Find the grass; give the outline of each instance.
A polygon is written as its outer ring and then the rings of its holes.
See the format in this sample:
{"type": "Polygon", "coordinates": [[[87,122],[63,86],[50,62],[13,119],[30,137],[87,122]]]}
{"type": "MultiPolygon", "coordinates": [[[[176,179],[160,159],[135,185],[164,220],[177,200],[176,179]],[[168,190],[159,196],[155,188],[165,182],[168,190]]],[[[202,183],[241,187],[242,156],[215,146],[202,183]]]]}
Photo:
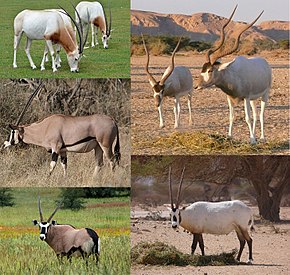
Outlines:
{"type": "Polygon", "coordinates": [[[265,143],[257,143],[256,145],[252,145],[247,142],[243,142],[236,140],[232,140],[220,134],[206,134],[201,132],[189,133],[175,132],[169,135],[147,140],[138,141],[133,143],[133,151],[144,150],[147,148],[153,150],[159,154],[231,154],[267,154],[276,153],[279,151],[288,150],[289,147],[288,142],[276,140],[272,140],[265,143]]]}
{"type": "MultiPolygon", "coordinates": [[[[62,66],[57,73],[53,73],[51,69],[51,61],[47,62],[45,71],[40,71],[40,65],[43,53],[45,41],[33,41],[31,49],[31,55],[37,67],[36,71],[31,69],[28,60],[24,51],[26,40],[25,34],[22,38],[17,54],[17,62],[18,68],[12,69],[13,57],[13,42],[14,38],[13,21],[16,15],[21,11],[25,9],[42,9],[57,8],[61,5],[72,14],[74,14],[73,9],[70,3],[76,4],[80,1],[56,0],[48,1],[42,0],[36,1],[30,0],[18,1],[16,0],[6,1],[0,0],[2,10],[1,17],[1,36],[0,45],[1,51],[0,56],[1,60],[0,69],[0,78],[77,78],[130,78],[130,2],[125,0],[111,0],[110,3],[112,14],[112,34],[109,43],[109,49],[105,50],[101,46],[84,50],[84,56],[80,63],[80,73],[76,74],[70,72],[65,52],[61,51],[62,66]]],[[[107,3],[103,3],[108,16],[109,15],[107,3]]],[[[88,41],[91,39],[89,32],[88,41]]],[[[101,42],[99,34],[99,42],[101,42]]]]}
{"type": "Polygon", "coordinates": [[[233,251],[229,253],[222,253],[218,255],[202,256],[185,254],[177,250],[174,246],[170,246],[161,242],[151,243],[145,242],[141,242],[135,246],[131,250],[131,257],[132,263],[138,264],[151,265],[171,265],[182,266],[191,265],[195,266],[220,265],[233,265],[237,264],[235,257],[237,251],[233,251]]]}
{"type": "Polygon", "coordinates": [[[61,264],[57,259],[54,252],[46,243],[39,240],[39,232],[37,228],[33,226],[31,220],[40,218],[37,207],[37,194],[40,192],[44,217],[48,217],[55,208],[55,200],[59,194],[60,190],[56,188],[16,188],[12,189],[16,204],[14,207],[6,207],[0,210],[0,249],[5,252],[1,257],[0,273],[3,274],[130,274],[130,214],[129,197],[121,198],[95,199],[86,200],[87,206],[93,205],[96,203],[103,203],[108,205],[108,207],[99,207],[93,208],[89,207],[76,212],[60,209],[54,217],[60,223],[70,223],[78,228],[85,227],[89,227],[95,229],[101,240],[101,251],[99,264],[97,266],[92,257],[87,267],[82,259],[74,258],[70,263],[65,259],[61,264]],[[122,206],[111,206],[113,202],[127,202],[122,206]]]}

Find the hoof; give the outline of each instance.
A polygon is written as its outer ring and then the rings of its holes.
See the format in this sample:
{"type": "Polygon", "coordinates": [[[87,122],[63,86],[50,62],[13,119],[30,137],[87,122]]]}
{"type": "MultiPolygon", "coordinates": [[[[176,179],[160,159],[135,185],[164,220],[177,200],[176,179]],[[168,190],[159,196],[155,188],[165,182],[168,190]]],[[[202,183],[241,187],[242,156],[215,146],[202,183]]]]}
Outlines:
{"type": "Polygon", "coordinates": [[[252,265],[253,264],[253,260],[251,259],[247,261],[248,266],[249,265],[252,265]]]}
{"type": "Polygon", "coordinates": [[[17,68],[17,65],[15,64],[13,64],[13,68],[17,68]]]}
{"type": "Polygon", "coordinates": [[[45,69],[45,67],[41,67],[41,69],[39,70],[44,71],[45,69]]]}
{"type": "Polygon", "coordinates": [[[33,69],[33,70],[38,68],[34,65],[30,67],[33,69]]]}
{"type": "Polygon", "coordinates": [[[251,146],[252,145],[256,145],[256,143],[257,143],[255,138],[251,138],[250,141],[251,146]]]}

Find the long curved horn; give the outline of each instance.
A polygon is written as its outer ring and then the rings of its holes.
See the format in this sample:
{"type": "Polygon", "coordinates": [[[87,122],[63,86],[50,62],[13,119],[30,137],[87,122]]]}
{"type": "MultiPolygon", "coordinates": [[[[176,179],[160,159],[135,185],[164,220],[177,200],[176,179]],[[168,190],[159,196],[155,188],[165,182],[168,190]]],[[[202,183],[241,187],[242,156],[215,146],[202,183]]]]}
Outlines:
{"type": "Polygon", "coordinates": [[[44,85],[42,81],[33,93],[32,93],[27,102],[23,110],[18,118],[17,123],[16,121],[16,126],[18,126],[22,119],[24,115],[31,103],[33,99],[37,94],[43,86],[44,85]]]}
{"type": "Polygon", "coordinates": [[[38,206],[40,217],[40,221],[43,222],[44,218],[43,220],[43,216],[40,202],[40,195],[38,195],[38,206]]]}
{"type": "Polygon", "coordinates": [[[236,5],[232,13],[229,18],[226,22],[222,27],[220,39],[220,41],[218,45],[214,50],[210,49],[207,53],[207,62],[208,62],[212,64],[215,62],[211,63],[210,58],[210,54],[211,55],[220,49],[224,43],[225,37],[225,33],[224,31],[227,26],[230,22],[238,6],[239,5],[236,5]]]}
{"type": "Polygon", "coordinates": [[[49,223],[57,211],[61,206],[61,204],[59,203],[55,210],[53,212],[50,216],[47,221],[49,223]]]}
{"type": "Polygon", "coordinates": [[[141,34],[144,48],[146,53],[147,59],[146,65],[145,67],[145,71],[147,75],[151,81],[155,86],[158,83],[151,73],[149,71],[149,54],[148,50],[146,46],[146,44],[144,40],[143,34],[141,34]]]}
{"type": "Polygon", "coordinates": [[[169,168],[168,182],[169,180],[169,192],[171,205],[171,209],[174,209],[173,199],[172,190],[171,174],[171,165],[169,168]]]}
{"type": "Polygon", "coordinates": [[[254,25],[259,18],[260,18],[264,11],[264,9],[258,16],[255,20],[253,20],[250,24],[243,28],[239,34],[238,35],[235,42],[234,46],[229,50],[225,52],[221,52],[220,54],[215,57],[213,62],[214,62],[218,59],[225,56],[229,55],[237,50],[239,46],[240,40],[241,35],[253,25],[254,25]]]}
{"type": "Polygon", "coordinates": [[[160,81],[160,85],[163,85],[168,78],[170,76],[174,69],[174,60],[175,54],[177,51],[180,44],[181,38],[182,37],[180,37],[178,42],[173,52],[171,58],[171,62],[173,63],[171,63],[169,71],[164,75],[160,81]]]}
{"type": "Polygon", "coordinates": [[[179,185],[177,196],[176,208],[179,208],[180,199],[181,189],[183,181],[184,174],[185,168],[184,166],[183,168],[180,180],[179,185]]]}
{"type": "Polygon", "coordinates": [[[108,36],[110,36],[111,30],[112,17],[111,10],[109,2],[108,1],[108,5],[110,17],[109,25],[108,26],[107,18],[104,7],[102,6],[105,18],[106,34],[108,36]]]}

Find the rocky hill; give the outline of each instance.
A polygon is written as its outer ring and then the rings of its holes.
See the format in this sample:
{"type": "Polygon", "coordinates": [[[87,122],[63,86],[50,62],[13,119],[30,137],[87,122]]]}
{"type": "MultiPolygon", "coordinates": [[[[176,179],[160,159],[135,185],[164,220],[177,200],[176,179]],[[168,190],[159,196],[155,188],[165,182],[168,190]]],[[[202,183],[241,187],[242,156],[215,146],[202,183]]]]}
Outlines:
{"type": "MultiPolygon", "coordinates": [[[[152,35],[162,35],[185,36],[189,37],[195,41],[201,41],[214,42],[219,36],[221,27],[227,19],[218,15],[207,13],[197,13],[190,16],[189,15],[173,14],[161,14],[159,13],[131,10],[131,30],[132,34],[138,34],[142,33],[152,35]]],[[[283,39],[289,39],[289,21],[266,21],[252,27],[246,32],[246,39],[252,41],[256,39],[268,39],[276,41],[283,39]]],[[[227,28],[228,32],[234,36],[245,23],[243,22],[231,22],[227,28]]]]}

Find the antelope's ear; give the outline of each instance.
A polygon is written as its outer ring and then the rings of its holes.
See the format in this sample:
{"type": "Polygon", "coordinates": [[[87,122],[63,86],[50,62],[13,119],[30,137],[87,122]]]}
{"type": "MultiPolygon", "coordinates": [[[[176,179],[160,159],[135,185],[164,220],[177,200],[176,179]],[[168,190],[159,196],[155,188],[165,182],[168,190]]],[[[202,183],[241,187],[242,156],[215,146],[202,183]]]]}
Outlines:
{"type": "Polygon", "coordinates": [[[235,62],[235,59],[227,63],[222,63],[224,64],[219,65],[218,70],[219,71],[223,70],[230,66],[231,64],[235,62]]]}
{"type": "Polygon", "coordinates": [[[56,220],[52,220],[51,224],[54,225],[58,224],[57,223],[56,220]]]}
{"type": "Polygon", "coordinates": [[[15,126],[10,124],[8,125],[11,130],[18,130],[18,126],[15,126]]]}
{"type": "Polygon", "coordinates": [[[173,210],[169,207],[166,208],[170,211],[173,210]]]}
{"type": "Polygon", "coordinates": [[[32,221],[34,225],[37,225],[38,224],[37,220],[34,220],[32,221]]]}
{"type": "Polygon", "coordinates": [[[24,133],[24,128],[22,127],[18,127],[18,128],[20,135],[23,135],[24,133]]]}

